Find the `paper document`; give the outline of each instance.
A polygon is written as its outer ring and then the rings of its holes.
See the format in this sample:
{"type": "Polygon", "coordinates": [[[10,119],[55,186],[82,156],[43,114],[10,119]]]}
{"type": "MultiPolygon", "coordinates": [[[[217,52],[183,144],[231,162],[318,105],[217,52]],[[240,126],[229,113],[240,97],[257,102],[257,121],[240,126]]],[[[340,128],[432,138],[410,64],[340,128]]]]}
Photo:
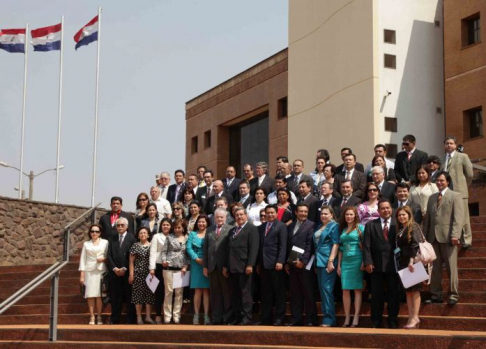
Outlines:
{"type": "Polygon", "coordinates": [[[150,290],[151,290],[154,294],[160,281],[159,280],[155,275],[152,275],[149,273],[146,279],[146,282],[150,290]]]}
{"type": "Polygon", "coordinates": [[[313,264],[315,257],[315,255],[312,255],[309,260],[309,261],[306,266],[307,271],[308,270],[311,270],[311,268],[313,264]]]}
{"type": "Polygon", "coordinates": [[[414,272],[412,272],[407,268],[401,269],[398,273],[401,279],[402,283],[405,288],[408,288],[429,279],[429,276],[425,270],[422,262],[417,262],[419,263],[414,264],[414,272]]]}
{"type": "Polygon", "coordinates": [[[190,277],[190,273],[188,270],[183,276],[181,272],[173,273],[173,289],[189,286],[190,277]]]}

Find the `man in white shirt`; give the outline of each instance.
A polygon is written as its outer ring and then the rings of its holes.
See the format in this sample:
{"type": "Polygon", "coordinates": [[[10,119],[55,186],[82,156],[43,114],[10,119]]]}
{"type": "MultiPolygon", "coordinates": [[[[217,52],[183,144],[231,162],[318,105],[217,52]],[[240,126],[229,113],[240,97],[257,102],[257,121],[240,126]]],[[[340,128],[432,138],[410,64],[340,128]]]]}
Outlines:
{"type": "Polygon", "coordinates": [[[161,197],[160,191],[160,187],[154,186],[150,189],[151,202],[152,202],[156,204],[159,215],[159,219],[161,219],[165,217],[170,218],[172,214],[172,211],[171,206],[169,201],[161,197]]]}
{"type": "Polygon", "coordinates": [[[167,172],[162,172],[159,177],[159,186],[161,190],[161,196],[163,199],[167,199],[167,196],[171,178],[170,174],[167,172]]]}

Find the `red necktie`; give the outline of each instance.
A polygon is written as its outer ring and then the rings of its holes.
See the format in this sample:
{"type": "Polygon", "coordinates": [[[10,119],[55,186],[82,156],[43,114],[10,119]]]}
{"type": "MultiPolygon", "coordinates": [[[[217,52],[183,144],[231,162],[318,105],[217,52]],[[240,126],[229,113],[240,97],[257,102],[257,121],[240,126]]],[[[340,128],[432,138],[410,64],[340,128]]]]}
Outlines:
{"type": "Polygon", "coordinates": [[[347,198],[343,198],[341,206],[342,207],[346,204],[347,200],[347,198]]]}
{"type": "Polygon", "coordinates": [[[386,242],[387,240],[388,242],[388,234],[389,230],[388,226],[388,222],[386,219],[384,222],[383,234],[386,242]]]}
{"type": "Polygon", "coordinates": [[[217,227],[216,232],[216,236],[219,237],[221,231],[221,227],[217,227]]]}
{"type": "Polygon", "coordinates": [[[265,238],[266,237],[268,233],[271,228],[272,224],[271,223],[267,223],[265,234],[265,238]]]}

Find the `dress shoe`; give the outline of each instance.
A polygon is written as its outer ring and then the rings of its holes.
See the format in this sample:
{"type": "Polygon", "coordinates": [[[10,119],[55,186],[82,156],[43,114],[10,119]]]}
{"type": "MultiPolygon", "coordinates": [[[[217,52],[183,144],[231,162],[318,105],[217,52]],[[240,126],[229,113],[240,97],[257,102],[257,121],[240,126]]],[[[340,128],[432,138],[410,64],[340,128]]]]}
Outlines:
{"type": "Polygon", "coordinates": [[[397,329],[398,327],[398,326],[397,322],[393,321],[390,321],[388,324],[388,328],[393,329],[397,329]]]}
{"type": "Polygon", "coordinates": [[[471,248],[471,245],[469,244],[463,244],[462,246],[462,250],[467,250],[471,248]]]}
{"type": "Polygon", "coordinates": [[[442,299],[432,298],[430,299],[425,301],[426,304],[443,303],[443,300],[442,299]]]}
{"type": "Polygon", "coordinates": [[[447,302],[448,305],[453,305],[457,304],[458,300],[456,299],[449,299],[447,302]]]}
{"type": "Polygon", "coordinates": [[[238,320],[234,320],[230,322],[228,322],[228,325],[232,326],[237,325],[241,322],[238,320]]]}
{"type": "Polygon", "coordinates": [[[382,326],[381,322],[374,322],[373,324],[373,328],[382,328],[382,326]]]}
{"type": "Polygon", "coordinates": [[[282,320],[279,319],[277,320],[273,323],[273,326],[282,326],[282,320]]]}
{"type": "Polygon", "coordinates": [[[239,324],[241,326],[253,325],[251,324],[253,323],[249,320],[247,319],[242,320],[239,324]]]}
{"type": "Polygon", "coordinates": [[[311,327],[315,326],[315,324],[311,322],[309,322],[309,324],[308,322],[306,326],[311,327]]]}
{"type": "Polygon", "coordinates": [[[302,326],[302,323],[296,322],[290,322],[286,324],[284,325],[286,326],[302,326]]]}

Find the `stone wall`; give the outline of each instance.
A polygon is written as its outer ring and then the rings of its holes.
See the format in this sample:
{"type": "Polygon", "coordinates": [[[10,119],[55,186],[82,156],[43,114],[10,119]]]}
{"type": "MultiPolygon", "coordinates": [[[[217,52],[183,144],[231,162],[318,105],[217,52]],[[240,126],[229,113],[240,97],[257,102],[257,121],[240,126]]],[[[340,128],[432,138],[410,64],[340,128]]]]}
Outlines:
{"type": "MultiPolygon", "coordinates": [[[[62,259],[64,238],[64,227],[90,209],[86,207],[13,199],[0,196],[0,266],[13,265],[46,264],[52,264],[58,260],[62,259]]],[[[71,255],[80,252],[83,242],[87,240],[87,231],[91,221],[91,214],[74,225],[71,230],[70,245],[71,255]]],[[[100,215],[104,214],[107,210],[96,210],[96,223],[100,215]]]]}

